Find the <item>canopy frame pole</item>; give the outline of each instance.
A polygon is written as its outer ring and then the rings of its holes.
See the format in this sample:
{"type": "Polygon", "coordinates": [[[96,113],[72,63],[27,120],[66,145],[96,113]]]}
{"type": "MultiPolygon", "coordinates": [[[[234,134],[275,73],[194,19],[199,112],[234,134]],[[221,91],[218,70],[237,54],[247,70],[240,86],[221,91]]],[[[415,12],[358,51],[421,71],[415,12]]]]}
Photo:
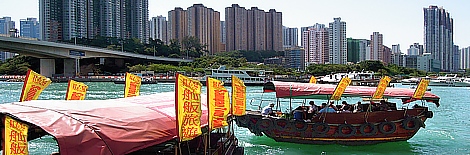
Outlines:
{"type": "Polygon", "coordinates": [[[290,111],[288,112],[292,112],[292,86],[291,84],[289,90],[290,94],[289,99],[290,111]]]}

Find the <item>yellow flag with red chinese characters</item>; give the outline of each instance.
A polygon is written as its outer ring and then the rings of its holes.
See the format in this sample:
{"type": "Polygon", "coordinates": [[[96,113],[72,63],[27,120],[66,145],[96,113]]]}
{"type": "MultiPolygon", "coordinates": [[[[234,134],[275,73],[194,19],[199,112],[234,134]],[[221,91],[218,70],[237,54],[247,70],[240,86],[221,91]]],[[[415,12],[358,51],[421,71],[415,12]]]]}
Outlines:
{"type": "Polygon", "coordinates": [[[343,77],[340,82],[335,89],[335,90],[333,94],[330,99],[331,100],[340,100],[340,99],[346,88],[351,82],[351,79],[348,77],[343,77]]]}
{"type": "Polygon", "coordinates": [[[309,81],[309,83],[311,83],[316,84],[317,82],[316,78],[312,75],[309,81]]]}
{"type": "Polygon", "coordinates": [[[30,69],[28,69],[25,79],[20,98],[19,102],[34,100],[38,99],[38,98],[43,90],[52,82],[51,79],[50,79],[35,72],[30,69]]]}
{"type": "Polygon", "coordinates": [[[230,110],[230,100],[229,95],[227,90],[223,85],[222,81],[216,79],[210,78],[208,78],[206,82],[207,82],[207,89],[209,112],[209,126],[210,130],[220,128],[228,125],[227,120],[228,115],[230,110]]]}
{"type": "Polygon", "coordinates": [[[231,114],[237,116],[241,116],[245,115],[246,109],[246,86],[245,86],[243,81],[234,75],[233,74],[231,78],[232,80],[232,101],[231,114]]]}
{"type": "Polygon", "coordinates": [[[15,120],[8,116],[5,116],[4,132],[5,138],[3,152],[4,155],[27,155],[29,154],[28,147],[28,143],[27,139],[28,135],[28,125],[24,123],[15,120]]]}
{"type": "Polygon", "coordinates": [[[87,85],[81,82],[78,82],[73,80],[69,80],[68,85],[67,91],[66,94],[66,100],[84,100],[85,98],[88,87],[87,85]]]}
{"type": "Polygon", "coordinates": [[[380,81],[374,94],[372,98],[375,99],[380,99],[382,98],[385,91],[391,80],[391,78],[387,76],[384,76],[380,81]]]}
{"type": "Polygon", "coordinates": [[[175,90],[176,96],[176,101],[175,99],[177,122],[178,132],[178,136],[180,141],[187,141],[192,139],[202,134],[201,129],[201,117],[202,113],[201,106],[201,90],[202,84],[198,80],[192,79],[177,73],[176,78],[175,90]]]}
{"type": "Polygon", "coordinates": [[[427,89],[428,85],[430,81],[431,80],[421,79],[419,85],[418,83],[418,87],[417,87],[413,96],[413,98],[417,99],[421,99],[424,95],[427,89]]]}
{"type": "Polygon", "coordinates": [[[139,96],[140,94],[140,88],[142,79],[139,76],[131,74],[126,72],[125,83],[125,87],[124,96],[125,98],[130,97],[139,96]]]}

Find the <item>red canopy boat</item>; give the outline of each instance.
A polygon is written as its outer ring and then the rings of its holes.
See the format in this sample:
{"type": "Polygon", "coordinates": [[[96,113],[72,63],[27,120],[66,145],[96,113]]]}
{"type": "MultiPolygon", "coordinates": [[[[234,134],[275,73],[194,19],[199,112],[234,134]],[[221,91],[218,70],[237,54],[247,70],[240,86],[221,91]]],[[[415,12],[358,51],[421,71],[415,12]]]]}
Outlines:
{"type": "MultiPolygon", "coordinates": [[[[425,127],[424,123],[427,118],[432,118],[433,114],[424,103],[420,106],[415,106],[411,109],[405,108],[401,109],[397,109],[395,103],[386,102],[382,102],[387,109],[382,109],[376,108],[382,105],[371,102],[371,103],[356,105],[357,109],[363,109],[356,112],[352,112],[347,110],[328,113],[307,113],[304,109],[309,108],[306,106],[300,106],[298,110],[302,113],[302,118],[292,119],[293,113],[284,113],[277,111],[275,116],[262,116],[260,111],[247,111],[247,115],[242,117],[237,117],[237,124],[242,127],[246,127],[259,136],[265,135],[277,141],[300,143],[325,144],[335,144],[356,145],[371,144],[383,142],[408,140],[417,133],[420,127],[425,127]]],[[[296,99],[323,99],[328,100],[335,90],[336,85],[283,82],[275,82],[267,82],[264,87],[264,92],[275,92],[277,100],[277,107],[284,106],[279,99],[281,98],[296,99]]],[[[394,88],[387,88],[384,93],[384,98],[395,98],[402,99],[404,104],[418,100],[412,97],[415,91],[414,89],[394,88]]],[[[375,92],[376,88],[372,87],[356,86],[348,86],[341,97],[371,97],[375,92]]],[[[427,91],[421,100],[425,101],[432,102],[439,106],[439,97],[427,91]]],[[[324,107],[316,107],[320,109],[324,107]]]]}
{"type": "MultiPolygon", "coordinates": [[[[0,105],[0,113],[7,115],[31,125],[30,127],[28,139],[34,139],[48,134],[54,136],[59,146],[59,154],[64,155],[94,154],[109,155],[113,154],[116,155],[129,154],[147,148],[170,141],[175,142],[176,135],[175,102],[175,92],[170,92],[136,97],[105,100],[82,100],[78,101],[48,100],[36,100],[25,102],[18,102],[0,105]]],[[[205,95],[201,95],[202,109],[201,126],[207,126],[207,107],[205,95]]],[[[237,140],[232,135],[230,147],[237,147],[237,140]]],[[[233,149],[229,154],[233,153],[233,149]]]]}

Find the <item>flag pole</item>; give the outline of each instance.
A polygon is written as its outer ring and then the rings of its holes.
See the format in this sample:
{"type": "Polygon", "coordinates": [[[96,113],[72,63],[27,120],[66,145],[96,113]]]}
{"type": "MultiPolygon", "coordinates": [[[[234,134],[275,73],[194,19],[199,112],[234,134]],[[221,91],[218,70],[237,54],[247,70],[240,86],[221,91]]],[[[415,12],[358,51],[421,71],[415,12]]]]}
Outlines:
{"type": "Polygon", "coordinates": [[[176,133],[176,140],[175,151],[175,155],[178,155],[178,149],[180,145],[180,138],[179,131],[179,127],[178,106],[179,106],[178,104],[179,100],[178,95],[179,97],[178,90],[179,75],[178,71],[176,74],[175,89],[175,109],[176,129],[175,127],[176,133]]]}
{"type": "Polygon", "coordinates": [[[210,141],[211,137],[210,138],[211,130],[212,127],[211,126],[212,123],[210,119],[211,112],[210,109],[210,93],[209,78],[210,77],[206,76],[206,85],[207,99],[206,97],[207,103],[208,113],[207,117],[208,115],[208,140],[207,138],[208,143],[205,147],[205,154],[210,154],[206,151],[209,149],[210,151],[210,145],[211,145],[210,141]]]}

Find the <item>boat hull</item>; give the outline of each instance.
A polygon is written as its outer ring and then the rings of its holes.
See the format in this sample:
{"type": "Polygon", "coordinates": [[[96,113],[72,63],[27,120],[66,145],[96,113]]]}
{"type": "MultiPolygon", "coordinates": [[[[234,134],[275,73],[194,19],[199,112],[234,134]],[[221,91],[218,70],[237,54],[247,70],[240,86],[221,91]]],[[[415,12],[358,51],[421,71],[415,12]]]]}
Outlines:
{"type": "Polygon", "coordinates": [[[393,111],[387,111],[352,113],[324,113],[313,118],[311,122],[297,121],[271,117],[263,117],[256,112],[251,111],[247,112],[246,118],[237,117],[237,125],[248,128],[252,132],[259,136],[264,135],[277,141],[282,142],[286,142],[310,144],[330,144],[353,145],[366,145],[386,142],[405,141],[413,137],[421,127],[424,127],[425,120],[432,117],[432,112],[427,110],[427,108],[420,108],[418,109],[399,110],[393,111]]]}
{"type": "MultiPolygon", "coordinates": [[[[245,82],[244,85],[247,86],[264,86],[265,83],[255,83],[245,82]]],[[[226,86],[230,86],[233,84],[230,82],[224,82],[223,85],[226,86]]],[[[202,85],[205,86],[206,86],[206,81],[201,81],[202,85]]]]}
{"type": "Polygon", "coordinates": [[[454,82],[454,86],[457,87],[470,87],[470,82],[454,82]]]}

